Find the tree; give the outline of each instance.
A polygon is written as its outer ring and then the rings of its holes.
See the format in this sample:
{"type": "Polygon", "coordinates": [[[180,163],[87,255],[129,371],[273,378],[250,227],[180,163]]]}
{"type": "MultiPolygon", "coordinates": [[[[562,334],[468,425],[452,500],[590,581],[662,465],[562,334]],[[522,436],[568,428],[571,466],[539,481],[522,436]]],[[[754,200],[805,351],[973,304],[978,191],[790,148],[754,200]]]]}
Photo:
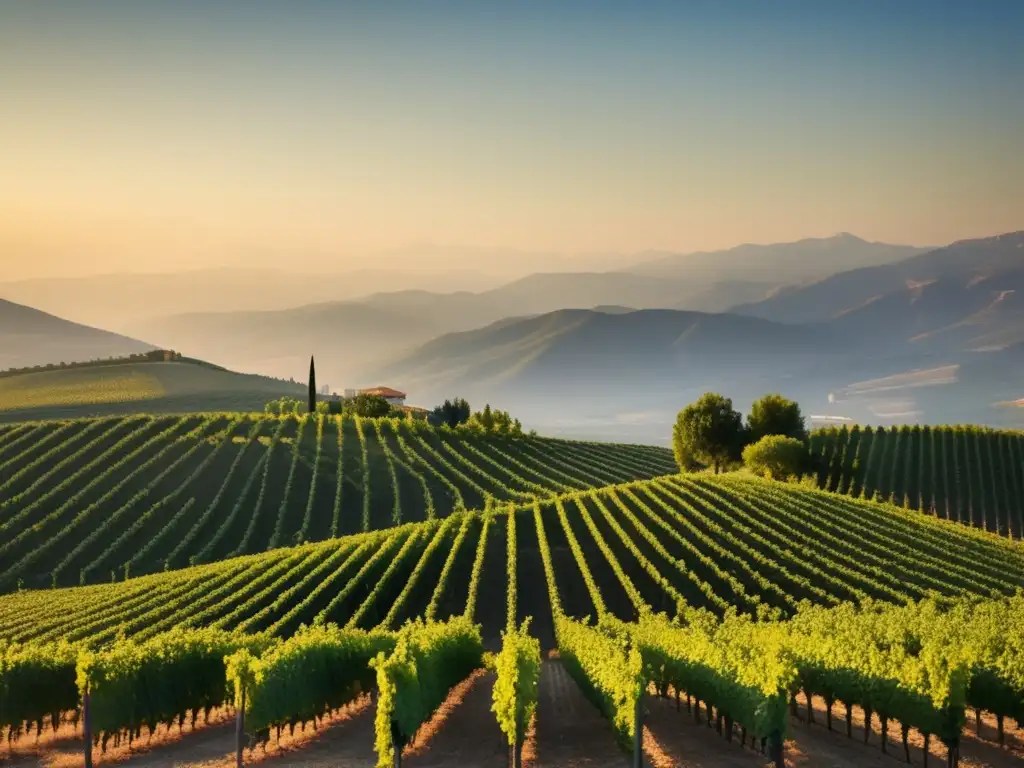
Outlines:
{"type": "Polygon", "coordinates": [[[712,466],[716,474],[731,460],[738,459],[743,446],[744,432],[741,414],[733,409],[731,399],[715,393],[705,393],[699,400],[680,411],[673,429],[673,450],[682,471],[691,471],[699,465],[712,466]]]}
{"type": "Polygon", "coordinates": [[[509,412],[496,409],[492,409],[488,403],[483,410],[474,413],[465,424],[465,429],[481,432],[518,435],[522,435],[522,426],[519,420],[513,418],[509,412]]]}
{"type": "Polygon", "coordinates": [[[805,422],[799,406],[796,402],[787,399],[778,394],[768,394],[754,402],[747,420],[748,439],[753,443],[768,435],[782,435],[806,442],[808,438],[805,422]]]}
{"type": "Polygon", "coordinates": [[[312,414],[316,412],[317,397],[316,382],[314,357],[311,355],[309,374],[308,388],[309,406],[308,412],[312,414]]]}
{"type": "Polygon", "coordinates": [[[471,415],[470,405],[465,399],[457,398],[453,401],[446,399],[443,404],[435,407],[427,419],[434,426],[446,425],[453,428],[468,421],[471,415]]]}
{"type": "Polygon", "coordinates": [[[792,477],[799,477],[805,467],[808,457],[806,445],[799,439],[782,435],[766,435],[755,443],[748,445],[743,451],[743,461],[747,468],[754,473],[774,479],[786,479],[792,477]]]}

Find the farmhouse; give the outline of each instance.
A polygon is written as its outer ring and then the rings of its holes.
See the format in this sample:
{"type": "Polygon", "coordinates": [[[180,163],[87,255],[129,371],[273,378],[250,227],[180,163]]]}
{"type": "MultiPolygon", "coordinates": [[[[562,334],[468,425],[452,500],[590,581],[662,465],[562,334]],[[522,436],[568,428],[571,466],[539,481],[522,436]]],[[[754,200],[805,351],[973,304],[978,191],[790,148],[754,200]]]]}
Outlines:
{"type": "Polygon", "coordinates": [[[390,405],[401,407],[405,405],[406,393],[384,386],[370,388],[357,390],[346,390],[345,397],[353,397],[357,394],[363,394],[380,397],[386,400],[390,405]]]}

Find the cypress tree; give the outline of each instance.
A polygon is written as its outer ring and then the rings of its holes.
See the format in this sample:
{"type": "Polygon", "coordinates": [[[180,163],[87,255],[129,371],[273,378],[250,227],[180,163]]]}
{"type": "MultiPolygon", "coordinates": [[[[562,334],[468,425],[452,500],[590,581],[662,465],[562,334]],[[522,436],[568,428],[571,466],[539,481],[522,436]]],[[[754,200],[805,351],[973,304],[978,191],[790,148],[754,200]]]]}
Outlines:
{"type": "Polygon", "coordinates": [[[313,355],[311,357],[309,375],[308,393],[309,401],[309,413],[315,413],[316,409],[316,402],[317,398],[316,391],[315,365],[313,355]]]}

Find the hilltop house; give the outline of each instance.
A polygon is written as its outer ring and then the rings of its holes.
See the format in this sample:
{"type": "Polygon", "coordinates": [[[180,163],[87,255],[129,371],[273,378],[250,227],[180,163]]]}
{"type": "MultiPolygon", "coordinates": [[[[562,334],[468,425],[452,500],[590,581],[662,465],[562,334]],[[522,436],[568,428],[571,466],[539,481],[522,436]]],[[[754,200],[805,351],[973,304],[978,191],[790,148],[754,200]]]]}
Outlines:
{"type": "Polygon", "coordinates": [[[348,398],[354,397],[358,394],[363,394],[380,397],[386,400],[392,406],[402,407],[405,405],[406,393],[388,387],[381,386],[371,388],[358,390],[350,389],[345,389],[345,397],[348,398]]]}

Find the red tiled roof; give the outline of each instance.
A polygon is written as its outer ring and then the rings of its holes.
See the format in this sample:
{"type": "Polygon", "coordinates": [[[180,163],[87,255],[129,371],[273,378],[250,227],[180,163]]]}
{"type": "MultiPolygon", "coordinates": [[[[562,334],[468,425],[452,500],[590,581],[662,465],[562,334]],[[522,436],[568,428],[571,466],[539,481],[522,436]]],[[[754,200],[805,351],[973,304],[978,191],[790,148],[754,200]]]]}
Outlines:
{"type": "Polygon", "coordinates": [[[361,394],[383,397],[384,398],[405,398],[406,394],[397,390],[387,387],[376,387],[372,388],[359,390],[361,394]]]}

